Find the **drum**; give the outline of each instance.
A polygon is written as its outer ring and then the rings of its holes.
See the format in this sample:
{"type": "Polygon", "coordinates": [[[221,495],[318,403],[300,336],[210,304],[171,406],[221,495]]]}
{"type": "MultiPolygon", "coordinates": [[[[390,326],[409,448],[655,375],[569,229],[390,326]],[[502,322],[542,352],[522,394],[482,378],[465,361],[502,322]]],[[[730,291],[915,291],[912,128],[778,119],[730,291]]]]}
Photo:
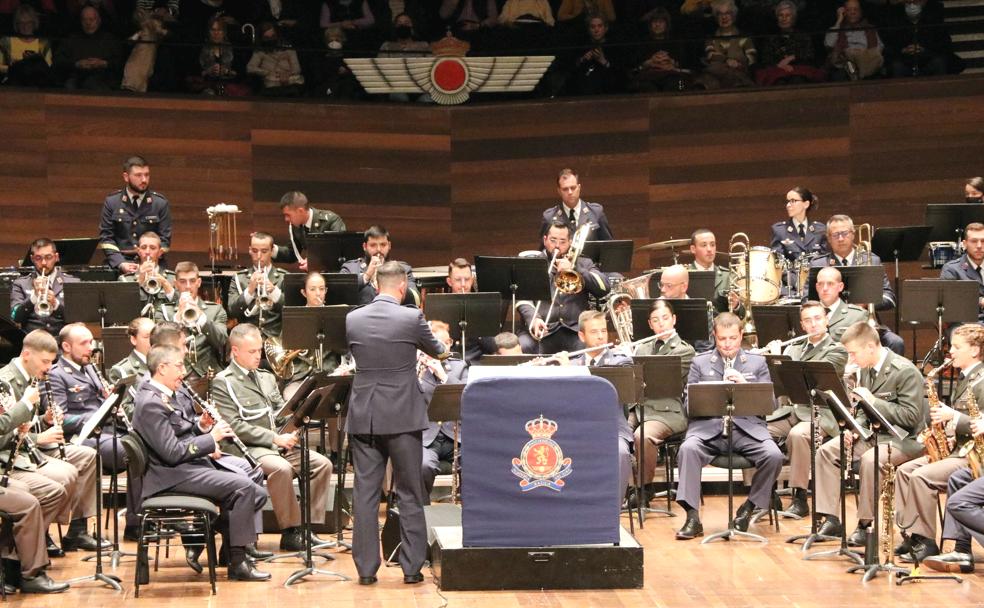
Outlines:
{"type": "MultiPolygon", "coordinates": [[[[760,246],[751,248],[749,252],[750,280],[750,304],[755,305],[766,305],[775,303],[780,297],[782,278],[782,264],[780,258],[769,248],[760,246]]],[[[740,298],[744,298],[745,287],[745,264],[739,264],[737,270],[737,279],[732,289],[737,291],[740,298]]]]}
{"type": "Polygon", "coordinates": [[[940,268],[948,262],[954,259],[957,255],[957,243],[953,242],[939,241],[929,243],[931,268],[940,268]]]}

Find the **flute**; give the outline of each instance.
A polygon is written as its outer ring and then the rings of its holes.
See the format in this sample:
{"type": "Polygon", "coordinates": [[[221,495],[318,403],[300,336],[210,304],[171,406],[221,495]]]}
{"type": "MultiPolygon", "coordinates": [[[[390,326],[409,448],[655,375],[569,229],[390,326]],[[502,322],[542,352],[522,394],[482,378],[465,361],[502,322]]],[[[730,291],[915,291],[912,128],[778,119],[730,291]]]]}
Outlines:
{"type": "MultiPolygon", "coordinates": [[[[819,332],[811,334],[805,334],[779,343],[778,347],[782,348],[817,336],[823,335],[826,332],[819,332]]],[[[768,345],[764,347],[749,350],[748,352],[752,354],[763,354],[769,351],[768,345]]]]}
{"type": "MultiPolygon", "coordinates": [[[[216,407],[211,403],[201,398],[191,387],[187,382],[181,379],[181,385],[188,391],[195,403],[217,423],[221,422],[224,420],[216,407]]],[[[246,446],[237,435],[233,434],[230,439],[235,446],[243,453],[243,458],[249,463],[251,467],[255,468],[260,465],[255,458],[251,456],[246,446]]]]}

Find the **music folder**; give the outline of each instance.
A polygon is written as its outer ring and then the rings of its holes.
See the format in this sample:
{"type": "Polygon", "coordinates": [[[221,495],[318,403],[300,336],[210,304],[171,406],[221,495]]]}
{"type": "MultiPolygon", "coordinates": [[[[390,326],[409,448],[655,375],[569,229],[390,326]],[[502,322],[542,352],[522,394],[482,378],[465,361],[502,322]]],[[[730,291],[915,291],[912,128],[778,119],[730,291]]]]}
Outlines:
{"type": "Polygon", "coordinates": [[[106,417],[113,411],[117,403],[121,398],[124,391],[136,382],[139,376],[135,373],[122,378],[114,385],[111,393],[103,402],[94,414],[89,418],[80,431],[70,442],[74,445],[81,445],[93,432],[96,428],[104,426],[106,417]]]}

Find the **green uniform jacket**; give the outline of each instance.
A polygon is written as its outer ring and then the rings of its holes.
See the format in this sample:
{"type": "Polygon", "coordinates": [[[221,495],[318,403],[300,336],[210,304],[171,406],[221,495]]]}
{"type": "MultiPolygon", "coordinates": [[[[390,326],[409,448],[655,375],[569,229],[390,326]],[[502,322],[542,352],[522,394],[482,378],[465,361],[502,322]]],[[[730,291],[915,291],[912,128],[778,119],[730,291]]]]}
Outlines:
{"type": "MultiPolygon", "coordinates": [[[[278,449],[272,444],[278,428],[278,422],[275,417],[285,403],[279,389],[277,379],[273,374],[264,370],[256,370],[257,383],[253,382],[237,364],[231,363],[228,367],[216,375],[212,383],[212,397],[220,413],[243,443],[247,446],[251,455],[257,459],[266,455],[279,455],[278,449]]],[[[224,441],[222,447],[223,452],[242,457],[240,450],[229,441],[224,441]]]]}
{"type": "MultiPolygon", "coordinates": [[[[13,361],[0,369],[0,384],[5,392],[12,394],[17,404],[0,415],[0,471],[9,459],[10,452],[16,441],[17,427],[24,423],[33,420],[35,408],[20,400],[31,382],[20,373],[13,361]]],[[[27,456],[22,449],[15,457],[14,466],[17,470],[36,471],[37,467],[27,456]]],[[[37,435],[32,432],[28,434],[36,443],[37,435]]]]}
{"type": "Polygon", "coordinates": [[[139,378],[143,378],[148,373],[148,368],[145,361],[138,357],[134,350],[127,357],[118,362],[109,369],[107,373],[107,379],[110,383],[117,384],[121,379],[135,374],[139,380],[129,387],[124,395],[123,400],[121,404],[127,416],[132,420],[134,403],[137,387],[140,383],[139,378]]]}
{"type": "MultiPolygon", "coordinates": [[[[682,394],[679,398],[653,399],[647,399],[643,402],[646,421],[655,420],[667,425],[675,434],[684,432],[687,427],[687,418],[682,409],[682,394]]],[[[694,348],[675,333],[658,348],[655,341],[640,346],[633,355],[638,356],[681,356],[681,377],[684,387],[686,382],[695,352],[694,348]]]]}
{"type": "MultiPolygon", "coordinates": [[[[204,313],[205,319],[195,327],[190,329],[190,334],[194,336],[194,350],[190,349],[185,359],[186,367],[200,377],[204,377],[210,368],[214,373],[224,367],[226,347],[228,339],[227,314],[220,304],[203,301],[200,297],[195,305],[204,313]]],[[[168,303],[163,306],[163,313],[165,320],[174,321],[183,324],[180,319],[175,319],[178,309],[177,304],[168,303]]]]}
{"type": "MultiPolygon", "coordinates": [[[[894,449],[899,449],[911,458],[919,457],[924,451],[923,445],[917,441],[917,436],[927,425],[929,417],[927,401],[925,397],[923,377],[915,365],[905,358],[887,350],[887,357],[881,369],[872,380],[869,375],[869,370],[862,370],[859,386],[868,388],[875,396],[874,405],[891,424],[907,432],[906,438],[900,441],[885,433],[879,433],[878,438],[879,443],[885,443],[891,440],[894,449]]],[[[867,427],[867,421],[863,413],[857,418],[867,427]]]]}
{"type": "MultiPolygon", "coordinates": [[[[799,343],[788,346],[783,353],[795,361],[824,361],[832,363],[838,375],[843,376],[848,359],[848,354],[846,350],[840,343],[836,341],[828,334],[805,355],[806,343],[799,343]]],[[[766,417],[767,422],[781,420],[793,414],[800,421],[810,421],[811,409],[809,404],[785,404],[776,409],[774,413],[766,417]]],[[[838,436],[839,428],[832,414],[828,408],[820,407],[820,420],[821,426],[828,436],[838,436]]]]}

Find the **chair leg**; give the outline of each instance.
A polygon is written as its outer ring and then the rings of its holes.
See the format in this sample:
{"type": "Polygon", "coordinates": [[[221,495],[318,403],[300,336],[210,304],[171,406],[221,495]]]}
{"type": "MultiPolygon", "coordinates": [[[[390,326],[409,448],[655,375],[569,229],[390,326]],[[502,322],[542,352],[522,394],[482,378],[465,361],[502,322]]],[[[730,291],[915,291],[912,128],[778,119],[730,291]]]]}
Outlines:
{"type": "Polygon", "coordinates": [[[211,590],[211,595],[216,595],[216,547],[214,534],[212,533],[211,518],[209,514],[205,513],[203,514],[205,533],[205,539],[209,574],[209,578],[211,590]]]}
{"type": "MultiPolygon", "coordinates": [[[[138,599],[139,595],[140,582],[141,558],[147,559],[147,550],[145,534],[146,530],[146,515],[140,516],[140,528],[137,543],[137,562],[134,575],[134,597],[138,599]]],[[[149,563],[148,568],[149,571],[149,563]]]]}

